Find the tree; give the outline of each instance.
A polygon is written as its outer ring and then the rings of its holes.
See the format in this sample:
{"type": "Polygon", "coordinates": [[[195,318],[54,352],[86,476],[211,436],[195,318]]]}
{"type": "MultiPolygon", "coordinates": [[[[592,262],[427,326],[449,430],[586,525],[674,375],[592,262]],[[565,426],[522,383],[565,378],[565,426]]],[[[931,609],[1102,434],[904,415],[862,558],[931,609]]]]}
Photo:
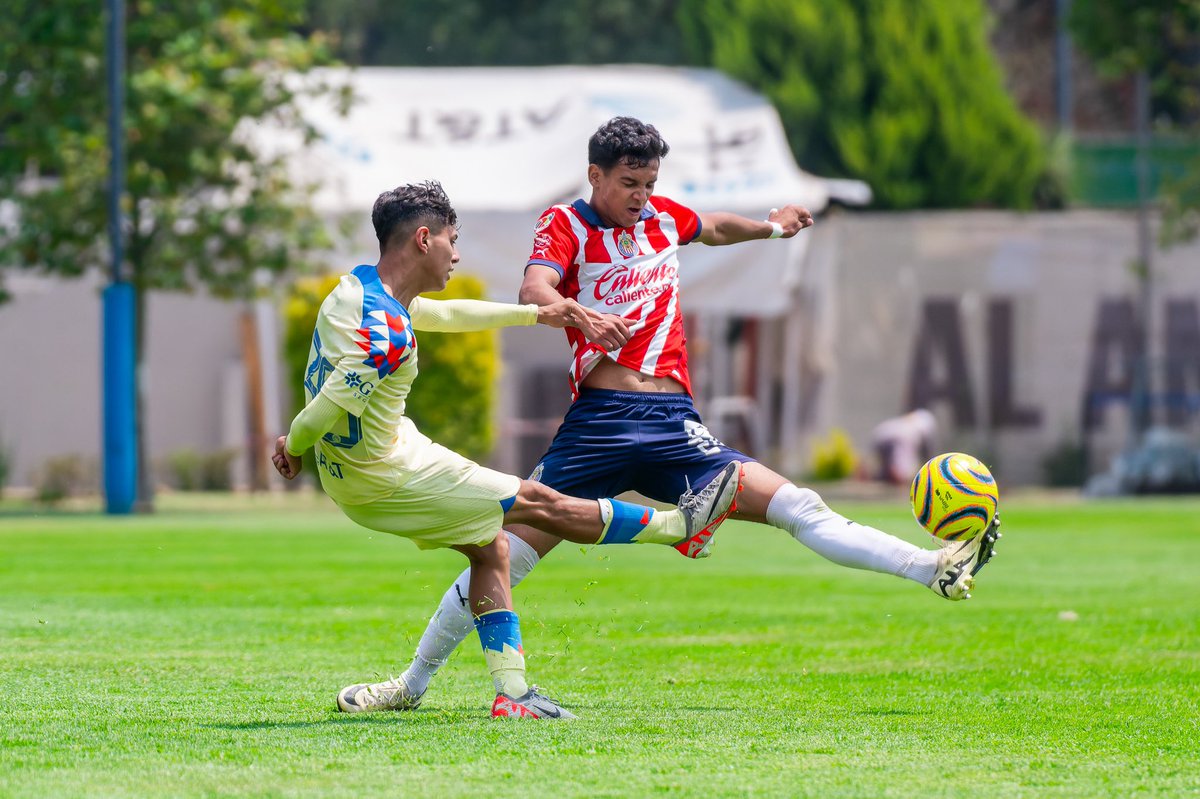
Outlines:
{"type": "Polygon", "coordinates": [[[591,0],[507,0],[502,4],[489,0],[425,0],[420,3],[399,3],[382,0],[308,0],[312,26],[338,32],[337,54],[352,64],[404,66],[474,66],[625,63],[683,64],[683,43],[674,16],[680,0],[608,0],[600,4],[591,0]]]}
{"type": "MultiPolygon", "coordinates": [[[[300,200],[307,187],[294,183],[286,164],[289,153],[266,153],[252,137],[251,123],[274,126],[307,141],[316,135],[296,110],[303,94],[330,90],[318,80],[304,79],[312,68],[331,61],[323,36],[291,33],[301,21],[302,0],[209,0],[195,4],[131,0],[127,10],[127,192],[124,200],[127,271],[142,308],[149,289],[189,290],[203,286],[219,296],[250,297],[256,292],[255,275],[305,267],[312,253],[330,242],[321,219],[300,200]]],[[[16,213],[0,214],[0,265],[74,277],[107,263],[105,195],[108,177],[103,4],[92,0],[10,0],[0,25],[0,195],[13,201],[16,213]]],[[[139,311],[138,363],[145,347],[139,311]]]]}
{"type": "MultiPolygon", "coordinates": [[[[1143,74],[1147,77],[1149,92],[1147,103],[1151,104],[1160,127],[1195,128],[1200,122],[1200,0],[1073,0],[1070,19],[1071,30],[1078,46],[1094,60],[1102,71],[1113,77],[1143,74]]],[[[1200,231],[1200,160],[1194,160],[1184,175],[1166,182],[1161,198],[1164,214],[1162,242],[1169,245],[1194,238],[1200,231]]]]}
{"type": "Polygon", "coordinates": [[[1044,171],[1044,156],[1037,127],[1021,115],[1003,87],[1001,73],[986,41],[986,12],[981,2],[929,3],[918,0],[882,4],[868,0],[683,0],[678,16],[694,59],[724,70],[768,95],[779,111],[799,162],[814,172],[860,178],[872,185],[878,204],[890,208],[998,206],[1023,208],[1032,205],[1044,171]]]}

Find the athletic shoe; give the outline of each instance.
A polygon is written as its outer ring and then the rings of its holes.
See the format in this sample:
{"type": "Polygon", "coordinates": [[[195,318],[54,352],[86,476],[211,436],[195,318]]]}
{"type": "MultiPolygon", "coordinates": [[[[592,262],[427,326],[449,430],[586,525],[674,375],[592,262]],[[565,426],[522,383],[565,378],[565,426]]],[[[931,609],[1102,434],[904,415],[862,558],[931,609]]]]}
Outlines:
{"type": "Polygon", "coordinates": [[[402,677],[396,677],[380,683],[351,685],[341,690],[337,697],[337,705],[339,710],[346,713],[354,713],[393,710],[399,711],[414,710],[420,705],[424,692],[415,695],[410,692],[402,677]]]}
{"type": "Polygon", "coordinates": [[[576,719],[575,715],[561,706],[558,702],[542,694],[537,686],[531,686],[528,692],[517,699],[502,693],[497,695],[492,706],[492,718],[576,719]]]}
{"type": "Polygon", "coordinates": [[[944,548],[940,553],[937,573],[929,586],[936,594],[950,600],[963,600],[971,598],[970,591],[973,587],[975,575],[993,558],[996,543],[1001,536],[999,531],[1000,521],[997,511],[990,526],[981,534],[970,540],[957,545],[944,548]]]}
{"type": "Polygon", "coordinates": [[[717,528],[736,510],[736,495],[741,489],[742,466],[740,462],[732,461],[720,472],[697,494],[688,489],[680,498],[677,507],[684,514],[687,532],[687,536],[674,546],[680,553],[689,558],[705,558],[711,555],[709,546],[717,528]]]}

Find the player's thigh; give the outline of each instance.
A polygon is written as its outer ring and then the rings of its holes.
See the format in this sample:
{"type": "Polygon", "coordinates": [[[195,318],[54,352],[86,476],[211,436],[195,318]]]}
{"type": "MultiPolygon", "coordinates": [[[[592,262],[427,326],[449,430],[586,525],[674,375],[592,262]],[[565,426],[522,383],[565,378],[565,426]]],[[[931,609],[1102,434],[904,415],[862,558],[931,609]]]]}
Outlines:
{"type": "Polygon", "coordinates": [[[758,462],[752,461],[745,464],[742,475],[742,490],[737,497],[737,510],[732,517],[742,520],[766,523],[766,512],[771,500],[779,489],[791,481],[758,462]]]}
{"type": "Polygon", "coordinates": [[[343,512],[354,521],[368,528],[412,539],[422,549],[462,546],[487,546],[494,541],[502,527],[504,513],[516,496],[522,482],[520,478],[483,467],[437,444],[432,444],[422,460],[421,466],[393,495],[362,505],[341,505],[343,512]]]}
{"type": "Polygon", "coordinates": [[[671,409],[661,419],[641,424],[640,459],[633,489],[646,496],[661,502],[675,503],[685,490],[699,491],[732,461],[747,463],[754,461],[749,456],[724,444],[708,431],[689,404],[671,409]]]}

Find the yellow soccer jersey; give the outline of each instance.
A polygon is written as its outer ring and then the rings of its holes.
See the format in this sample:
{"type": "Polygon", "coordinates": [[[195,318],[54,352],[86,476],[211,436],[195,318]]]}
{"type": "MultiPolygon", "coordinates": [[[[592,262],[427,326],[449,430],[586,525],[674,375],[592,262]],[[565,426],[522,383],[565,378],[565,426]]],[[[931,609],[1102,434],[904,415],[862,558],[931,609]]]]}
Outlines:
{"type": "Polygon", "coordinates": [[[347,412],[317,443],[315,453],[324,490],[337,502],[360,504],[388,495],[406,482],[430,442],[404,414],[406,399],[417,373],[417,344],[409,311],[385,290],[373,265],[361,265],[352,270],[325,299],[318,314],[304,384],[308,403],[320,393],[347,412]]]}

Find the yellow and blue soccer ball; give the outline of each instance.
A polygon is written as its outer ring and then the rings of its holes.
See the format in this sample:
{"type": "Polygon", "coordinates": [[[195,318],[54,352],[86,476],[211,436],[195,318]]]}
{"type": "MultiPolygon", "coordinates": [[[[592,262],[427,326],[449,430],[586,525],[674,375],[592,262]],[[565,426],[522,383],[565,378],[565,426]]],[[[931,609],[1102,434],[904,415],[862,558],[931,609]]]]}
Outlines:
{"type": "Polygon", "coordinates": [[[920,468],[910,487],[910,500],[917,522],[934,537],[947,542],[968,541],[982,533],[991,523],[998,507],[998,489],[995,479],[984,464],[972,456],[961,453],[946,453],[934,457],[920,468]]]}

